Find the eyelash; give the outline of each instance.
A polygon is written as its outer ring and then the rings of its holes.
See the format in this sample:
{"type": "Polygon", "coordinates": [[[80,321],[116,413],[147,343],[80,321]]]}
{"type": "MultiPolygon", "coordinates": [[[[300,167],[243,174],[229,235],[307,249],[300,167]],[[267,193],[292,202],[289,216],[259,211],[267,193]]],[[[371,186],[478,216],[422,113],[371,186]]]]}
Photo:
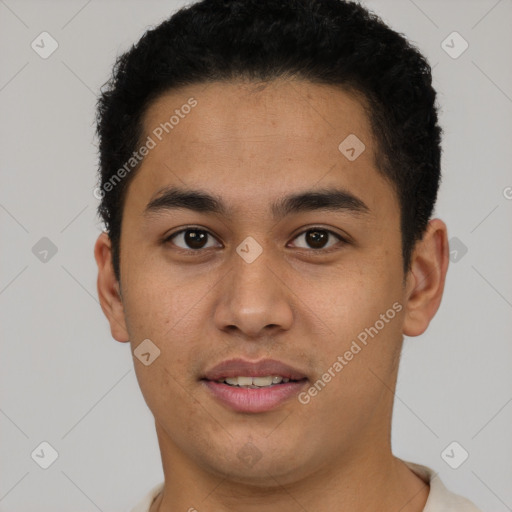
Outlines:
{"type": "MultiPolygon", "coordinates": [[[[335,237],[344,245],[350,243],[346,239],[334,231],[318,226],[314,226],[302,231],[296,235],[293,239],[294,240],[300,236],[312,231],[318,231],[327,233],[335,237]]],[[[208,230],[194,226],[190,226],[175,232],[164,238],[162,242],[165,244],[169,243],[177,236],[188,231],[197,231],[205,233],[210,237],[215,238],[208,230]]],[[[323,254],[329,253],[336,249],[336,243],[334,245],[326,249],[308,249],[300,247],[301,251],[307,251],[312,253],[323,254]]],[[[186,249],[176,246],[176,250],[179,252],[189,254],[193,253],[196,254],[212,248],[190,249],[186,249]]]]}

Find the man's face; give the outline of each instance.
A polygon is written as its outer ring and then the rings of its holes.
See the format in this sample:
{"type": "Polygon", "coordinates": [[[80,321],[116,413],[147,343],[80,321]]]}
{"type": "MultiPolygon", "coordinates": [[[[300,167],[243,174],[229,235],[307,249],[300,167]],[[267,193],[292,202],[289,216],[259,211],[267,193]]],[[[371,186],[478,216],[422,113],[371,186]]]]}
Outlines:
{"type": "MultiPolygon", "coordinates": [[[[127,333],[133,350],[146,338],[159,348],[160,355],[149,367],[135,360],[136,373],[145,399],[155,418],[162,451],[182,454],[210,473],[240,481],[280,484],[317,472],[371,450],[385,447],[402,335],[404,297],[399,205],[392,187],[376,170],[375,146],[363,107],[356,97],[332,87],[302,82],[274,81],[265,87],[238,82],[191,86],[164,95],[150,106],[144,120],[145,134],[157,144],[148,153],[127,191],[121,234],[121,289],[127,333]],[[235,358],[256,362],[271,358],[297,369],[307,379],[295,385],[292,397],[263,410],[242,410],[219,399],[203,376],[218,363],[235,358]],[[225,212],[197,211],[193,208],[145,208],[170,187],[212,195],[224,204],[225,212]],[[345,192],[339,207],[322,207],[322,200],[298,202],[303,208],[273,210],[273,206],[289,196],[334,190],[345,192]],[[177,108],[182,114],[168,134],[157,128],[169,120],[177,108]],[[340,143],[353,134],[366,146],[363,153],[353,137],[339,150],[340,143]],[[179,109],[192,97],[198,102],[193,108],[179,109]],[[316,393],[307,391],[318,381],[316,393]]],[[[237,393],[257,393],[261,390],[245,389],[237,393]]]]}

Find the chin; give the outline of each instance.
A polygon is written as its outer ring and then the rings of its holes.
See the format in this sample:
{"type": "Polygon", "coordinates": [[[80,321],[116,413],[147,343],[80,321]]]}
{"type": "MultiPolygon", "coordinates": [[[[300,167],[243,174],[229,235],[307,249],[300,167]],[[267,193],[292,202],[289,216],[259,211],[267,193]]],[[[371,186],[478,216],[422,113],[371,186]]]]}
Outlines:
{"type": "MultiPolygon", "coordinates": [[[[230,453],[224,456],[221,461],[217,459],[205,461],[206,465],[210,466],[211,470],[219,476],[233,482],[262,489],[266,488],[271,489],[307,478],[311,472],[311,465],[302,459],[305,455],[297,446],[290,446],[285,449],[282,443],[279,451],[273,446],[269,445],[265,448],[261,447],[261,440],[257,447],[249,440],[236,450],[231,451],[236,444],[235,442],[229,447],[230,453]],[[297,453],[301,454],[301,460],[297,460],[297,453]]],[[[227,454],[228,446],[220,449],[221,453],[227,454]]]]}

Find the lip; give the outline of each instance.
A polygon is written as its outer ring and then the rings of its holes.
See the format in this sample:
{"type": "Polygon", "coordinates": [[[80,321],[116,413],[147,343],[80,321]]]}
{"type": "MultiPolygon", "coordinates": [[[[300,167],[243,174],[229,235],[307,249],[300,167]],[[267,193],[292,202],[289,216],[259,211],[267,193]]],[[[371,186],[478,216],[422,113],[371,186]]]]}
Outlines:
{"type": "Polygon", "coordinates": [[[224,361],[207,371],[200,382],[212,396],[229,408],[237,412],[258,413],[269,411],[279,406],[295,396],[307,385],[308,379],[300,370],[279,361],[267,359],[256,362],[247,361],[239,358],[224,361]],[[238,376],[256,377],[271,376],[280,376],[290,379],[290,382],[282,383],[259,389],[231,386],[225,383],[215,382],[221,379],[238,376]]]}
{"type": "Polygon", "coordinates": [[[307,383],[307,378],[299,381],[291,381],[287,383],[276,384],[267,388],[258,389],[237,387],[226,384],[208,380],[202,380],[201,382],[216,399],[236,412],[253,413],[260,413],[272,410],[298,394],[304,387],[307,383]]]}
{"type": "Polygon", "coordinates": [[[272,376],[280,376],[298,381],[307,378],[306,375],[299,370],[291,366],[276,360],[266,359],[255,362],[249,361],[239,358],[224,361],[218,364],[209,370],[205,372],[202,378],[211,381],[215,381],[226,378],[241,376],[255,377],[272,376]]]}

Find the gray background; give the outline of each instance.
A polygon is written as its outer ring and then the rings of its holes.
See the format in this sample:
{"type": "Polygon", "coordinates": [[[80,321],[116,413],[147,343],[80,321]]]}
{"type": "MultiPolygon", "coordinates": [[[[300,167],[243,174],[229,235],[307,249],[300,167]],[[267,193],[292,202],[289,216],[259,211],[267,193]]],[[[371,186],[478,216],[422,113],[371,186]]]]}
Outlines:
{"type": "MultiPolygon", "coordinates": [[[[2,246],[0,253],[0,331],[1,337],[0,386],[0,511],[127,511],[163,477],[153,420],[137,385],[129,345],[114,341],[97,300],[93,245],[102,226],[95,214],[96,150],[94,135],[94,110],[97,91],[109,74],[116,55],[138,39],[147,28],[160,22],[184,2],[160,1],[42,1],[0,0],[0,65],[1,153],[0,222],[2,246]],[[58,459],[47,469],[40,468],[30,454],[45,440],[58,451],[58,459]],[[49,32],[60,47],[45,60],[30,47],[43,30],[49,32]],[[58,248],[44,263],[31,250],[45,236],[58,248]]],[[[510,268],[512,249],[512,143],[512,0],[450,1],[393,0],[364,2],[422,50],[432,64],[441,107],[440,120],[445,132],[443,158],[444,178],[436,214],[447,222],[454,251],[442,307],[424,336],[406,340],[395,403],[393,443],[396,455],[434,468],[448,487],[472,499],[483,511],[512,511],[511,427],[512,411],[511,333],[512,283],[510,268]],[[458,469],[450,468],[440,454],[454,440],[470,454],[458,469]],[[450,57],[440,44],[455,30],[470,44],[459,58],[450,57]]],[[[457,447],[452,456],[456,461],[461,452],[457,447]]],[[[454,51],[462,47],[455,40],[454,51]]]]}

